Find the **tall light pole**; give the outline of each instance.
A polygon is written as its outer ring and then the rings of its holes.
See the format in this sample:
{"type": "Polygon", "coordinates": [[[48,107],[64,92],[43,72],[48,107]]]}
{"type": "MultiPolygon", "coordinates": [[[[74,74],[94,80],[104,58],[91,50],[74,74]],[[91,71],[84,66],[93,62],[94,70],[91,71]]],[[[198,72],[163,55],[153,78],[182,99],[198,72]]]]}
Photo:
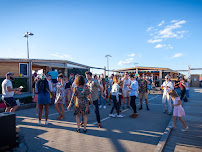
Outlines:
{"type": "Polygon", "coordinates": [[[108,77],[109,75],[109,57],[113,57],[112,56],[108,54],[109,55],[104,56],[107,58],[107,62],[108,72],[108,77]]]}
{"type": "Polygon", "coordinates": [[[29,49],[28,42],[28,38],[29,34],[31,36],[35,35],[34,34],[30,32],[26,32],[25,35],[22,36],[27,38],[27,59],[29,59],[29,49]]]}

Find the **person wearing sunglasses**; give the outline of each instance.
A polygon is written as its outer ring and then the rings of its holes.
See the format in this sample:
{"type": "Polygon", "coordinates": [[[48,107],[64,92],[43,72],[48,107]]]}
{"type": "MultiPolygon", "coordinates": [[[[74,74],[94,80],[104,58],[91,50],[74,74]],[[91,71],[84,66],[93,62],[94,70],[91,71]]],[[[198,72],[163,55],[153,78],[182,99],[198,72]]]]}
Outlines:
{"type": "Polygon", "coordinates": [[[171,115],[172,107],[171,101],[171,97],[169,95],[169,91],[173,89],[174,89],[173,83],[169,80],[169,76],[167,76],[169,75],[165,76],[165,80],[161,86],[163,88],[163,92],[162,103],[164,108],[164,112],[165,114],[168,110],[168,114],[171,115]],[[166,100],[167,100],[168,108],[167,108],[166,104],[166,100]]]}

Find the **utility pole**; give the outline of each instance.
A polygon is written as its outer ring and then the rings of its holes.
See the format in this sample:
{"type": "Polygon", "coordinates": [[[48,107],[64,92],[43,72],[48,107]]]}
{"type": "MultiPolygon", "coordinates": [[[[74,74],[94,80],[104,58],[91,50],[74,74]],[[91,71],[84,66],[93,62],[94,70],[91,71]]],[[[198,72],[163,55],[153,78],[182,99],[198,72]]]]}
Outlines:
{"type": "Polygon", "coordinates": [[[34,34],[30,32],[26,32],[25,35],[22,36],[27,38],[27,59],[29,59],[29,51],[28,38],[29,36],[33,36],[34,34]]]}
{"type": "Polygon", "coordinates": [[[109,75],[109,57],[113,57],[111,55],[107,55],[105,56],[107,59],[107,63],[108,73],[108,77],[109,75]]]}

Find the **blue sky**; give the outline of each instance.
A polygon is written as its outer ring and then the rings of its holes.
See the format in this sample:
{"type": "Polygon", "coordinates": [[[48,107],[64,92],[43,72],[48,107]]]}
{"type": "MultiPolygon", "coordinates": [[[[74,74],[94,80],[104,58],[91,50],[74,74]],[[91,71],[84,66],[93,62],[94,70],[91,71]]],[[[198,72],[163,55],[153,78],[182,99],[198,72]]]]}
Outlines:
{"type": "MultiPolygon", "coordinates": [[[[187,69],[188,65],[194,68],[202,67],[202,50],[202,41],[201,37],[202,33],[202,1],[196,0],[118,0],[39,0],[22,0],[18,1],[14,0],[0,0],[0,57],[21,58],[26,58],[26,39],[22,36],[25,32],[30,31],[34,33],[34,36],[29,38],[30,58],[49,59],[65,59],[91,66],[102,67],[106,66],[106,60],[105,55],[110,53],[110,69],[119,69],[129,67],[133,67],[135,62],[139,62],[138,66],[168,67],[175,70],[180,69],[187,69]]],[[[202,73],[202,71],[195,71],[194,73],[202,73]]]]}

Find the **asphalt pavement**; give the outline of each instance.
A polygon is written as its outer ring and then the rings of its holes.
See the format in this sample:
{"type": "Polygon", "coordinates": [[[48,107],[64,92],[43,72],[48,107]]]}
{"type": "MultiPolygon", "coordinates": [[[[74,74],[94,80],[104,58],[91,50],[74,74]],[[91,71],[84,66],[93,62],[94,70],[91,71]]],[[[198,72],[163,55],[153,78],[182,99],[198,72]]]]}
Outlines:
{"type": "MultiPolygon", "coordinates": [[[[42,126],[38,126],[38,119],[35,113],[35,108],[27,109],[16,112],[17,125],[19,125],[21,129],[20,133],[24,136],[24,143],[15,151],[35,151],[39,152],[54,151],[58,152],[65,151],[71,152],[78,151],[89,151],[87,152],[96,151],[100,152],[103,151],[118,152],[116,151],[125,152],[141,152],[154,151],[154,150],[167,126],[172,116],[164,113],[163,112],[163,108],[161,103],[162,95],[150,94],[148,96],[150,112],[146,110],[146,104],[143,105],[143,110],[138,111],[139,117],[136,119],[130,118],[129,115],[132,114],[132,109],[130,108],[122,110],[123,118],[112,118],[108,116],[111,109],[112,105],[107,105],[106,109],[100,108],[101,121],[103,128],[98,128],[97,126],[96,117],[93,109],[91,106],[91,112],[88,116],[88,124],[87,128],[88,130],[86,134],[82,133],[75,132],[77,126],[75,117],[73,113],[73,108],[69,111],[65,111],[65,120],[57,120],[58,115],[53,105],[49,107],[49,120],[50,124],[46,126],[44,125],[45,121],[42,119],[42,126]]],[[[139,108],[139,99],[136,99],[137,108],[139,108]]]]}

